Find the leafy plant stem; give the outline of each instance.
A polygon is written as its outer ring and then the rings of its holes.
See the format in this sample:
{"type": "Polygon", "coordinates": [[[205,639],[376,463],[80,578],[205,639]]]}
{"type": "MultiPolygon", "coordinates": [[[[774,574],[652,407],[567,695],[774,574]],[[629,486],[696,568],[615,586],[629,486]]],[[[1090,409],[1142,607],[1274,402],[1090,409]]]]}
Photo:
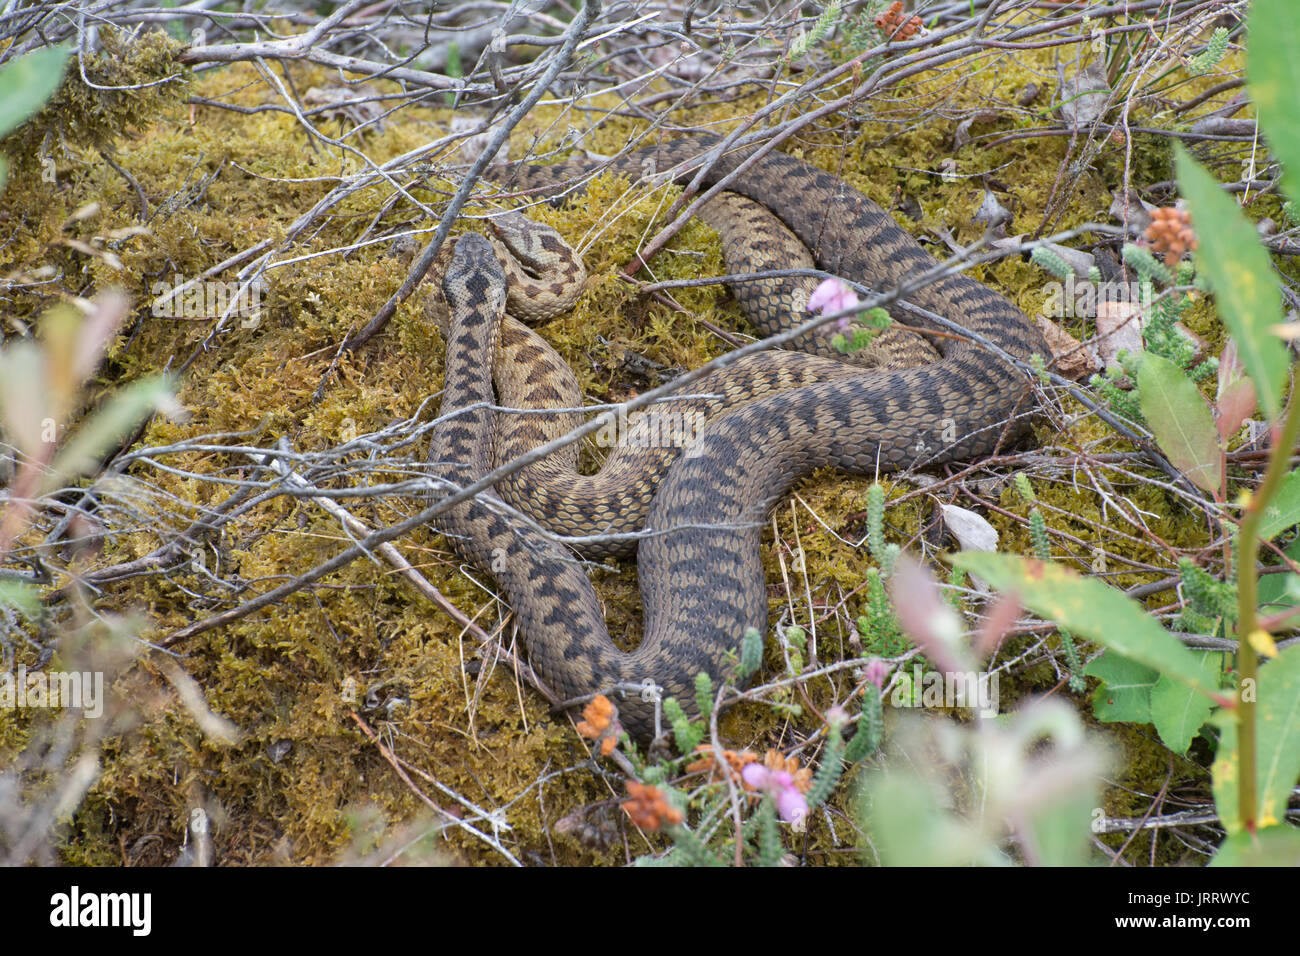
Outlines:
{"type": "MultiPolygon", "coordinates": [[[[1289,453],[1300,433],[1300,402],[1293,393],[1280,433],[1274,432],[1273,451],[1263,481],[1246,506],[1241,525],[1238,553],[1238,642],[1237,667],[1242,687],[1256,687],[1258,679],[1258,653],[1249,639],[1258,626],[1256,615],[1258,575],[1259,525],[1269,503],[1275,495],[1287,473],[1289,453]]],[[[1238,806],[1241,825],[1245,831],[1254,832],[1258,801],[1256,771],[1256,712],[1254,693],[1242,695],[1237,709],[1240,794],[1238,806]]]]}

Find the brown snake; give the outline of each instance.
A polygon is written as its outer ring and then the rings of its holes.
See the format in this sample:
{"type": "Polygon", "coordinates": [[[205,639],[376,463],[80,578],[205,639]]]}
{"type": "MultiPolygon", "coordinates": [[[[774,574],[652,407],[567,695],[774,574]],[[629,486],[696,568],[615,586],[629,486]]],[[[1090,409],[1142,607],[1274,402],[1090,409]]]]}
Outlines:
{"type": "MultiPolygon", "coordinates": [[[[504,477],[496,486],[499,496],[559,536],[584,539],[575,548],[591,559],[631,553],[663,474],[709,418],[775,392],[838,378],[861,375],[863,367],[909,368],[938,360],[940,354],[918,334],[892,325],[861,350],[848,356],[835,350],[824,332],[807,333],[790,344],[804,351],[777,351],[746,356],[692,384],[684,393],[717,398],[677,398],[623,419],[612,416],[595,441],[611,450],[599,470],[591,476],[578,472],[578,445],[571,444],[504,477]]],[[[585,420],[582,412],[553,410],[582,408],[585,399],[575,374],[548,342],[511,316],[538,321],[566,312],[581,291],[585,267],[554,231],[513,213],[489,221],[500,239],[493,241],[508,279],[508,310],[493,371],[499,407],[532,412],[497,416],[494,467],[569,433],[585,420]]],[[[720,232],[728,270],[732,274],[814,267],[804,244],[766,208],[734,193],[724,192],[703,206],[700,217],[720,232]]],[[[776,277],[731,285],[751,322],[767,335],[786,331],[803,319],[807,299],[820,280],[812,277],[776,277]]]]}
{"type": "MultiPolygon", "coordinates": [[[[646,513],[638,554],[645,636],[636,651],[622,652],[609,639],[599,601],[580,565],[547,536],[506,516],[500,502],[486,494],[448,510],[435,521],[466,558],[490,570],[515,612],[534,668],[562,697],[573,698],[626,685],[653,687],[693,711],[695,675],[702,670],[719,679],[748,627],[766,630],[767,604],[759,547],[764,517],[795,481],[822,466],[866,474],[983,455],[1022,430],[1029,385],[1017,368],[973,340],[950,336],[937,339],[941,359],[915,369],[862,369],[795,353],[767,352],[755,355],[760,397],[713,419],[668,470],[657,490],[635,482],[615,503],[630,514],[646,513]],[[820,364],[807,383],[777,391],[785,367],[809,363],[820,364]]],[[[564,433],[581,418],[497,415],[489,406],[531,407],[533,400],[563,405],[573,398],[546,376],[547,362],[533,355],[526,364],[541,374],[530,390],[525,374],[518,394],[495,394],[492,365],[513,334],[502,331],[507,279],[487,240],[471,233],[459,239],[442,284],[451,312],[442,414],[430,451],[431,474],[463,487],[491,471],[494,456],[537,445],[539,421],[564,433]],[[520,421],[525,434],[502,453],[493,436],[520,421]]],[[[921,275],[937,264],[885,211],[841,180],[794,157],[771,152],[729,182],[729,188],[766,206],[799,238],[822,270],[886,289],[921,275]]],[[[973,279],[959,274],[943,277],[907,295],[909,303],[946,316],[1018,360],[1048,353],[1039,333],[1009,301],[973,279]]],[[[540,513],[551,527],[612,529],[610,514],[585,515],[570,486],[543,493],[525,485],[510,494],[541,499],[540,513]],[[577,525],[566,524],[565,511],[576,515],[577,525]]],[[[631,154],[606,166],[636,176],[652,161],[659,171],[697,157],[717,142],[712,137],[694,137],[631,154]]],[[[595,163],[515,168],[512,185],[547,187],[593,170],[595,163]]],[[[653,733],[654,695],[642,693],[620,703],[621,722],[635,737],[653,733]]],[[[748,153],[722,156],[705,177],[711,184],[734,170],[748,153]]],[[[690,392],[725,391],[725,380],[692,384],[690,392]]],[[[788,268],[756,249],[757,268],[788,268]]],[[[744,229],[730,246],[746,247],[744,229]]]]}

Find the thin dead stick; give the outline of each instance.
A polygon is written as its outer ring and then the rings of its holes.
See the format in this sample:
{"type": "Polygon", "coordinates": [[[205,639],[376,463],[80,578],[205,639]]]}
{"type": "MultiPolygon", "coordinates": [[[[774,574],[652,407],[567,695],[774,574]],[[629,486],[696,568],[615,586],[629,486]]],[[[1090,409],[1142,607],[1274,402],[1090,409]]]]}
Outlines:
{"type": "Polygon", "coordinates": [[[547,69],[520,103],[508,114],[493,134],[483,151],[473,163],[442,217],[436,232],[418,259],[414,262],[401,286],[379,310],[375,316],[357,335],[346,340],[340,347],[340,353],[355,351],[385,326],[400,304],[410,296],[434,262],[459,214],[482,173],[497,154],[512,130],[533,108],[569,61],[589,25],[600,11],[600,0],[584,0],[581,10],[571,23],[561,47],[547,69]]]}
{"type": "Polygon", "coordinates": [[[466,830],[483,840],[503,855],[515,866],[522,866],[519,860],[512,854],[494,837],[490,836],[468,822],[460,819],[439,805],[416,785],[404,768],[401,762],[379,738],[372,728],[355,712],[349,710],[349,715],[367,738],[376,748],[410,790],[418,798],[437,815],[444,820],[443,827],[453,826],[466,830]]]}
{"type": "MultiPolygon", "coordinates": [[[[459,624],[484,642],[490,637],[480,627],[467,617],[412,565],[391,542],[383,542],[375,549],[385,560],[427,598],[441,608],[459,624]]],[[[366,540],[373,535],[374,531],[332,499],[319,495],[313,495],[308,499],[324,510],[337,520],[353,535],[366,540]]],[[[304,490],[313,487],[304,478],[290,470],[282,458],[267,455],[260,458],[259,463],[276,471],[289,484],[304,490]]]]}
{"type": "MultiPolygon", "coordinates": [[[[463,613],[414,567],[391,542],[384,542],[374,550],[382,557],[423,595],[442,610],[466,631],[474,635],[482,646],[489,644],[494,638],[463,613]]],[[[340,522],[353,535],[368,540],[375,531],[330,498],[322,495],[313,495],[308,498],[340,522]]],[[[533,669],[505,647],[500,645],[499,650],[535,688],[555,704],[559,699],[533,669]]],[[[276,471],[288,483],[302,490],[312,489],[310,483],[292,471],[282,458],[266,455],[257,460],[276,471]]]]}

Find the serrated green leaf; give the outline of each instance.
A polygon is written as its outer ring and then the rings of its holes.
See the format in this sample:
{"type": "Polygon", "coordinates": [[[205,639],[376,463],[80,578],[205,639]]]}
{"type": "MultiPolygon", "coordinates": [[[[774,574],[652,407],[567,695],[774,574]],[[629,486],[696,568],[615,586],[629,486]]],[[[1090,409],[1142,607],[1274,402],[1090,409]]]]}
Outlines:
{"type": "Polygon", "coordinates": [[[1151,723],[1151,692],[1160,675],[1154,669],[1125,657],[1114,651],[1107,651],[1087,664],[1084,670],[1085,675],[1098,677],[1103,683],[1096,689],[1093,699],[1094,717],[1105,722],[1151,723]]]}
{"type": "Polygon", "coordinates": [[[1280,292],[1265,250],[1252,223],[1206,170],[1193,160],[1180,143],[1175,143],[1178,186],[1189,204],[1198,243],[1196,255],[1197,271],[1207,277],[1214,292],[1218,311],[1238,346],[1240,360],[1255,384],[1261,407],[1269,420],[1277,418],[1289,365],[1285,347],[1271,329],[1282,321],[1280,292]]]}
{"type": "Polygon", "coordinates": [[[1174,466],[1199,488],[1217,495],[1221,492],[1220,461],[1222,454],[1217,430],[1210,408],[1190,378],[1174,363],[1153,353],[1145,353],[1137,375],[1141,410],[1160,446],[1174,466]]]}
{"type": "MultiPolygon", "coordinates": [[[[1201,727],[1209,718],[1214,706],[1210,698],[1189,688],[1185,685],[1162,676],[1152,689],[1150,697],[1151,720],[1164,744],[1175,753],[1184,754],[1201,727]]],[[[1223,654],[1216,652],[1202,652],[1201,662],[1206,684],[1217,687],[1223,668],[1223,654]]]]}
{"type": "Polygon", "coordinates": [[[60,84],[69,50],[62,47],[49,47],[15,59],[0,69],[0,136],[4,136],[30,117],[49,99],[60,84]]]}
{"type": "Polygon", "coordinates": [[[1206,686],[1199,659],[1132,599],[1099,581],[1083,577],[1063,567],[1006,554],[968,551],[953,555],[952,564],[983,578],[998,590],[1015,592],[1023,604],[1040,616],[1072,631],[1077,635],[1155,669],[1161,673],[1210,694],[1216,690],[1206,686]]]}
{"type": "Polygon", "coordinates": [[[1251,100],[1256,106],[1260,128],[1272,151],[1282,161],[1284,190],[1292,200],[1300,197],[1300,120],[1295,107],[1300,100],[1300,60],[1295,53],[1300,47],[1300,21],[1297,21],[1294,0],[1254,0],[1250,7],[1248,23],[1247,70],[1251,100]]]}
{"type": "MultiPolygon", "coordinates": [[[[1257,731],[1257,790],[1260,800],[1257,822],[1262,829],[1284,821],[1290,793],[1300,775],[1300,645],[1292,645],[1281,651],[1277,657],[1263,664],[1259,670],[1256,711],[1257,731]]],[[[1223,826],[1231,834],[1240,831],[1238,808],[1239,783],[1238,772],[1237,724],[1235,714],[1223,710],[1214,719],[1221,732],[1219,745],[1212,768],[1212,784],[1215,801],[1223,826]]]]}
{"type": "Polygon", "coordinates": [[[1215,867],[1300,867],[1300,829],[1287,825],[1265,828],[1255,834],[1239,832],[1229,836],[1219,848],[1208,866],[1215,867]]]}

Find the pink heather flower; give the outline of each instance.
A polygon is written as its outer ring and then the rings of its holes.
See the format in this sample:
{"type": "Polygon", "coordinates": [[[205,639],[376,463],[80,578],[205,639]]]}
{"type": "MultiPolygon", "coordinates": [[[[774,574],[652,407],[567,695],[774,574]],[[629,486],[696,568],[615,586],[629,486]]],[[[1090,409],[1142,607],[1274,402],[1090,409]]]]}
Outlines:
{"type": "Polygon", "coordinates": [[[790,823],[796,823],[802,820],[808,813],[807,802],[804,796],[797,788],[789,787],[781,790],[775,798],[778,814],[782,819],[790,823]]]}
{"type": "Polygon", "coordinates": [[[791,774],[783,770],[773,770],[760,763],[749,763],[742,770],[742,779],[747,786],[754,790],[768,793],[774,799],[779,816],[788,823],[795,823],[803,819],[808,813],[807,801],[795,784],[791,774]]]}
{"type": "MultiPolygon", "coordinates": [[[[808,301],[807,310],[811,312],[834,313],[855,307],[859,304],[859,300],[854,292],[840,280],[835,278],[826,278],[813,292],[808,301]]],[[[847,324],[847,317],[840,322],[847,324]]]]}
{"type": "Polygon", "coordinates": [[[755,790],[761,790],[766,789],[771,771],[764,765],[760,763],[749,763],[743,767],[741,773],[742,779],[747,786],[755,790]]]}
{"type": "Polygon", "coordinates": [[[879,658],[872,657],[869,661],[865,670],[865,676],[868,681],[876,686],[877,689],[883,689],[883,684],[889,673],[889,665],[884,661],[879,658]]]}

